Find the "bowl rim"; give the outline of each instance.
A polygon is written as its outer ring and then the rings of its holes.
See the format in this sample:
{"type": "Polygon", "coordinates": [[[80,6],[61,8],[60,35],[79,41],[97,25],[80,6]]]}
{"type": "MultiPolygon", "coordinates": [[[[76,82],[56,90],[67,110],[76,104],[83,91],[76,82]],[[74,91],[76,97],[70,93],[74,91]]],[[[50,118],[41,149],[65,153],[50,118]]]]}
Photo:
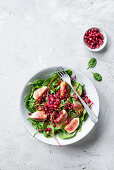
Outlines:
{"type": "MultiPolygon", "coordinates": [[[[33,75],[33,76],[29,78],[29,80],[25,83],[21,93],[20,100],[20,106],[21,118],[22,122],[26,129],[29,133],[31,135],[33,134],[30,129],[28,129],[26,124],[23,118],[22,113],[22,109],[21,105],[23,98],[22,99],[24,91],[28,83],[31,79],[35,79],[33,78],[38,74],[42,73],[45,69],[46,72],[46,70],[48,71],[50,69],[54,69],[58,67],[59,66],[53,66],[51,67],[45,67],[45,68],[40,70],[33,75]]],[[[99,117],[99,113],[100,105],[99,98],[96,88],[92,82],[87,75],[86,75],[80,71],[76,68],[73,68],[65,66],[62,65],[63,68],[67,69],[71,69],[71,70],[76,72],[77,71],[88,79],[94,87],[95,90],[97,95],[98,104],[97,108],[98,107],[97,117],[98,115],[99,117]]],[[[94,122],[92,126],[91,124],[91,129],[86,133],[83,135],[83,137],[76,141],[69,141],[69,143],[65,143],[61,144],[62,146],[67,145],[68,145],[78,142],[87,136],[92,130],[95,125],[95,124],[94,122]]],[[[45,143],[46,144],[54,145],[55,146],[60,146],[56,143],[52,143],[44,141],[39,139],[35,136],[34,137],[34,138],[41,142],[45,143]]],[[[72,137],[71,139],[73,139],[72,137]]]]}
{"type": "Polygon", "coordinates": [[[95,52],[99,52],[100,51],[106,46],[107,42],[107,35],[105,31],[101,28],[97,27],[92,27],[88,29],[87,29],[83,35],[83,40],[85,47],[91,51],[95,52]],[[104,42],[101,46],[100,44],[100,47],[95,49],[91,49],[91,48],[87,46],[87,44],[84,39],[85,33],[91,29],[94,28],[99,29],[99,33],[100,32],[103,34],[104,38],[104,42]]]}

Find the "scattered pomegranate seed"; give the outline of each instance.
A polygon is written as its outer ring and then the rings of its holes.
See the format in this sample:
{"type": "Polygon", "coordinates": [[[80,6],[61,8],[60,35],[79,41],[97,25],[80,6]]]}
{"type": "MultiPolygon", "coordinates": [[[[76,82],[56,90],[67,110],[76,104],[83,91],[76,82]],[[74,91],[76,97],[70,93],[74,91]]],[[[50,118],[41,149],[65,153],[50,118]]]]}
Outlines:
{"type": "Polygon", "coordinates": [[[40,131],[42,131],[42,129],[37,130],[40,131]]]}
{"type": "Polygon", "coordinates": [[[31,113],[28,113],[29,116],[31,116],[31,113]]]}

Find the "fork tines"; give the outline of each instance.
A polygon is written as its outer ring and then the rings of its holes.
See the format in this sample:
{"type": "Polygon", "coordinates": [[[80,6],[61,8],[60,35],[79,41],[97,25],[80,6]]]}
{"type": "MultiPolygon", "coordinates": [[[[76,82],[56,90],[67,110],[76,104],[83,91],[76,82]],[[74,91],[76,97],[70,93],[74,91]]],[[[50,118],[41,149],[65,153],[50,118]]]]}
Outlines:
{"type": "Polygon", "coordinates": [[[57,68],[57,71],[59,72],[57,72],[60,77],[65,74],[68,74],[66,72],[63,68],[63,66],[62,68],[61,66],[57,68]]]}

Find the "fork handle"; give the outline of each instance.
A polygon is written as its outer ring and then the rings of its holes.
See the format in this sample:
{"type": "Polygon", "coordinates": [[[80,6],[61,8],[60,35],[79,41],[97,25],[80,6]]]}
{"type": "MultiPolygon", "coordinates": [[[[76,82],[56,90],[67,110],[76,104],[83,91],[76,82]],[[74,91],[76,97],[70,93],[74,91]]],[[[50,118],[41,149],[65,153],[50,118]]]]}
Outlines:
{"type": "Polygon", "coordinates": [[[98,119],[94,112],[90,109],[84,101],[77,92],[74,87],[70,84],[71,87],[74,92],[74,94],[75,92],[77,96],[86,110],[88,113],[91,119],[94,123],[98,122],[98,119]]]}

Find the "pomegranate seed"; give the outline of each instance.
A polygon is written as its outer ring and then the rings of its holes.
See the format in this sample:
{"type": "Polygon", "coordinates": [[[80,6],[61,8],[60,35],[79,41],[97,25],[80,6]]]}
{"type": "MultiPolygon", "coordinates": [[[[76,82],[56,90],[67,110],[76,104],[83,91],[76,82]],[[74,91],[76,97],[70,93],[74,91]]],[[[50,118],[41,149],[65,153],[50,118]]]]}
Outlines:
{"type": "Polygon", "coordinates": [[[45,131],[48,131],[48,128],[46,128],[45,131]]]}
{"type": "Polygon", "coordinates": [[[46,122],[47,125],[49,125],[49,122],[46,122]]]}
{"type": "Polygon", "coordinates": [[[49,134],[51,132],[47,131],[46,134],[49,134]]]}
{"type": "Polygon", "coordinates": [[[48,131],[51,131],[51,128],[48,128],[48,131]]]}
{"type": "Polygon", "coordinates": [[[91,103],[91,100],[89,99],[87,99],[87,103],[91,103]]]}
{"type": "Polygon", "coordinates": [[[54,127],[56,127],[55,123],[53,126],[54,127]]]}
{"type": "Polygon", "coordinates": [[[29,116],[31,116],[31,113],[28,113],[29,116]]]}
{"type": "Polygon", "coordinates": [[[58,82],[58,84],[59,86],[61,82],[58,82]]]}
{"type": "Polygon", "coordinates": [[[37,106],[34,107],[37,108],[37,106]]]}
{"type": "Polygon", "coordinates": [[[38,100],[41,100],[41,97],[39,97],[38,100]]]}
{"type": "Polygon", "coordinates": [[[42,131],[42,129],[37,130],[40,131],[42,131]]]}

